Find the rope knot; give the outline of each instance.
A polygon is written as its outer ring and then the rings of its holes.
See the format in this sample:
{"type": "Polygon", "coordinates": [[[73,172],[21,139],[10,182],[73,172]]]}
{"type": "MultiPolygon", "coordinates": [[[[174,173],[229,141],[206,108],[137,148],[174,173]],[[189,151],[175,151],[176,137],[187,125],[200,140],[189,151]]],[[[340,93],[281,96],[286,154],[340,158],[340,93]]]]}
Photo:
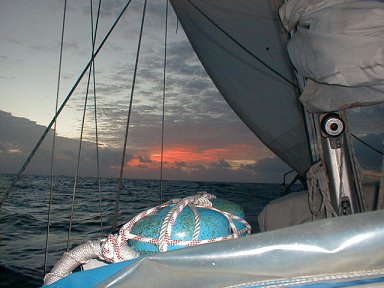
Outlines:
{"type": "Polygon", "coordinates": [[[209,200],[217,198],[216,197],[216,196],[203,191],[204,192],[199,192],[195,195],[186,197],[182,199],[183,198],[177,198],[170,200],[165,203],[165,206],[170,206],[168,205],[174,204],[180,206],[191,206],[191,205],[199,207],[211,207],[213,206],[211,201],[209,200]]]}
{"type": "Polygon", "coordinates": [[[188,197],[186,198],[190,198],[190,201],[187,201],[189,205],[193,205],[201,207],[212,207],[213,205],[211,201],[209,201],[216,198],[216,196],[208,193],[204,191],[205,192],[200,192],[196,195],[188,197]]]}
{"type": "Polygon", "coordinates": [[[139,257],[139,253],[134,251],[128,246],[126,242],[122,240],[121,236],[114,235],[110,234],[107,239],[104,239],[100,241],[102,255],[102,259],[110,263],[114,263],[132,259],[139,257]]]}

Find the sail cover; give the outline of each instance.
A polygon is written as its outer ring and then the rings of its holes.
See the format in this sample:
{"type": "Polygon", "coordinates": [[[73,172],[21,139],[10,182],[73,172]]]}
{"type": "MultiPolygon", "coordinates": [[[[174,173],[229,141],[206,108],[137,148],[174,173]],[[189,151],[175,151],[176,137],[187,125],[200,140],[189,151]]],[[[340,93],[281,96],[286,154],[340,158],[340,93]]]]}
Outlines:
{"type": "Polygon", "coordinates": [[[301,175],[304,175],[310,166],[310,151],[307,138],[302,108],[298,99],[298,95],[283,37],[283,29],[279,23],[278,10],[281,1],[255,0],[171,0],[172,5],[194,49],[207,72],[221,93],[232,108],[249,128],[258,136],[260,140],[278,156],[301,175]]]}
{"type": "MultiPolygon", "coordinates": [[[[382,253],[384,232],[383,222],[384,218],[384,210],[374,212],[357,214],[350,216],[331,218],[265,233],[256,234],[242,238],[157,254],[139,259],[133,264],[121,270],[96,287],[208,287],[303,287],[383,287],[384,275],[384,253],[382,253]],[[371,285],[366,286],[363,280],[372,279],[371,285]]],[[[69,287],[57,285],[52,287],[69,287]]]]}
{"type": "Polygon", "coordinates": [[[281,19],[286,29],[290,31],[295,31],[292,38],[288,43],[288,50],[292,61],[299,73],[309,79],[300,99],[310,112],[328,112],[353,107],[376,104],[384,102],[384,1],[354,0],[289,0],[280,10],[281,19]]]}

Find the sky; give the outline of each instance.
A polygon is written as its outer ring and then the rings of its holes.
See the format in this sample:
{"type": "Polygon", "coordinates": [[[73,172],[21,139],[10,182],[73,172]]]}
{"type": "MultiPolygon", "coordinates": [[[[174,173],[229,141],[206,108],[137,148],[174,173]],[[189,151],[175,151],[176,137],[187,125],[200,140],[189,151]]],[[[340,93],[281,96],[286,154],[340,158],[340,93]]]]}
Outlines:
{"type": "MultiPolygon", "coordinates": [[[[291,170],[261,143],[258,139],[240,120],[220,95],[199,62],[174,14],[170,8],[168,32],[165,110],[163,178],[173,180],[281,183],[285,172],[291,170]]],[[[58,82],[60,44],[64,4],[64,0],[0,0],[0,173],[17,173],[23,163],[54,114],[58,82]]],[[[148,3],[132,106],[124,168],[124,178],[159,179],[160,167],[164,50],[165,1],[149,0],[148,3]]],[[[105,177],[118,177],[121,163],[124,137],[129,105],[143,2],[134,0],[95,61],[97,105],[96,111],[100,152],[101,174],[105,177]]],[[[95,122],[94,116],[93,83],[86,103],[87,75],[80,83],[76,91],[58,119],[55,147],[55,174],[75,175],[84,106],[87,102],[80,160],[80,175],[96,176],[95,122]]],[[[59,92],[59,105],[66,96],[89,60],[92,51],[90,5],[89,0],[68,1],[59,92]]],[[[370,140],[375,147],[382,147],[383,126],[383,106],[353,110],[351,114],[364,115],[372,120],[374,124],[362,126],[367,121],[354,121],[355,133],[370,140]]],[[[101,42],[126,2],[122,0],[109,0],[102,3],[96,46],[101,42]]],[[[49,174],[52,140],[51,131],[25,173],[31,174],[49,174]]],[[[369,154],[366,159],[374,159],[366,165],[376,168],[380,165],[377,155],[369,154]]],[[[98,1],[93,1],[94,21],[96,16],[98,1]]]]}

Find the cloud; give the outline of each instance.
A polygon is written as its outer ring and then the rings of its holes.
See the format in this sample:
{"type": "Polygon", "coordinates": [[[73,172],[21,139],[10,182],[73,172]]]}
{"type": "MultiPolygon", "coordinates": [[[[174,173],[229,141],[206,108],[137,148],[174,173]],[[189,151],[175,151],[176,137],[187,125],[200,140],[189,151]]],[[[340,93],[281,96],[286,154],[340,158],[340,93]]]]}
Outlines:
{"type": "Polygon", "coordinates": [[[381,104],[351,109],[348,110],[348,119],[351,126],[352,133],[353,133],[359,136],[364,136],[371,133],[375,134],[384,133],[384,103],[381,104]]]}
{"type": "Polygon", "coordinates": [[[384,104],[377,105],[355,108],[347,111],[348,119],[351,131],[360,141],[353,139],[355,151],[360,164],[364,170],[364,174],[368,180],[371,179],[376,181],[380,179],[382,171],[383,154],[379,152],[384,152],[384,104]],[[370,148],[369,146],[373,147],[374,149],[370,148]]]}
{"type": "Polygon", "coordinates": [[[230,169],[231,167],[231,166],[228,161],[222,160],[220,160],[209,164],[209,168],[212,169],[230,169]]]}
{"type": "Polygon", "coordinates": [[[383,159],[383,155],[378,152],[379,150],[382,154],[384,151],[384,141],[383,143],[384,136],[384,132],[379,134],[369,134],[363,137],[359,137],[364,143],[361,142],[356,140],[354,142],[355,150],[361,165],[366,170],[375,171],[373,170],[380,171],[381,169],[383,159]],[[369,144],[369,146],[364,144],[365,143],[369,144]],[[375,148],[373,149],[368,146],[375,148]]]}
{"type": "MultiPolygon", "coordinates": [[[[239,119],[229,107],[214,86],[199,63],[187,41],[170,45],[169,58],[167,65],[167,80],[165,104],[165,141],[168,146],[177,145],[199,145],[203,147],[209,147],[220,142],[230,144],[237,137],[246,144],[253,145],[258,141],[239,119]]],[[[155,54],[144,55],[137,79],[130,122],[128,145],[132,147],[140,146],[150,150],[159,146],[162,115],[162,90],[163,68],[162,58],[155,54]]],[[[104,81],[98,81],[97,87],[98,103],[98,116],[101,142],[114,147],[120,146],[127,122],[131,89],[132,71],[125,65],[121,65],[104,76],[104,81]]],[[[71,102],[81,116],[83,100],[79,98],[71,102]]],[[[91,134],[86,134],[89,141],[95,137],[91,134]]],[[[262,147],[263,152],[266,153],[266,149],[262,147]]],[[[98,80],[103,76],[98,75],[98,80]]]]}
{"type": "MultiPolygon", "coordinates": [[[[202,135],[196,139],[191,136],[186,139],[175,137],[173,146],[164,146],[164,179],[200,181],[233,181],[252,182],[263,179],[266,171],[258,170],[258,174],[243,163],[255,163],[258,158],[262,158],[254,147],[261,144],[248,145],[234,141],[227,143],[219,137],[218,142],[210,139],[211,133],[207,133],[208,138],[205,144],[202,135]]],[[[1,173],[17,173],[23,162],[33,148],[45,128],[25,118],[15,117],[5,111],[0,111],[0,152],[2,160],[1,173]]],[[[140,134],[136,136],[142,140],[134,142],[143,144],[135,147],[129,147],[126,154],[124,172],[125,178],[158,179],[160,174],[160,140],[156,143],[145,144],[145,134],[140,134]]],[[[74,175],[76,170],[79,142],[75,139],[57,136],[55,147],[55,174],[74,175]]],[[[119,173],[122,154],[122,142],[119,147],[101,146],[99,151],[102,176],[107,177],[118,177],[119,173]]],[[[52,131],[51,131],[25,173],[38,174],[49,174],[50,169],[52,142],[52,131]]],[[[95,143],[91,141],[85,141],[82,145],[80,164],[80,175],[89,176],[96,176],[96,152],[95,143]]],[[[198,130],[184,131],[185,135],[198,132],[198,130]]],[[[267,179],[274,180],[269,175],[267,179]]],[[[261,152],[266,148],[259,148],[261,152]]],[[[153,129],[148,125],[148,130],[153,129]]],[[[211,131],[213,135],[215,128],[211,131]]]]}
{"type": "MultiPolygon", "coordinates": [[[[25,160],[32,150],[45,129],[44,127],[24,118],[15,117],[8,113],[0,110],[0,133],[1,137],[0,144],[0,152],[2,160],[0,168],[1,173],[17,173],[25,160]]],[[[55,160],[55,170],[57,174],[74,175],[77,162],[77,155],[79,148],[79,144],[77,140],[61,137],[57,137],[55,145],[55,160]]],[[[52,139],[52,130],[48,135],[25,172],[33,174],[49,174],[51,161],[52,139]]],[[[96,167],[95,144],[88,142],[84,142],[82,148],[81,159],[80,174],[87,176],[95,176],[96,167]]],[[[110,149],[109,148],[108,153],[103,153],[104,148],[101,148],[102,160],[105,167],[112,165],[121,157],[119,151],[110,149]]],[[[128,153],[127,159],[133,157],[128,153]]]]}

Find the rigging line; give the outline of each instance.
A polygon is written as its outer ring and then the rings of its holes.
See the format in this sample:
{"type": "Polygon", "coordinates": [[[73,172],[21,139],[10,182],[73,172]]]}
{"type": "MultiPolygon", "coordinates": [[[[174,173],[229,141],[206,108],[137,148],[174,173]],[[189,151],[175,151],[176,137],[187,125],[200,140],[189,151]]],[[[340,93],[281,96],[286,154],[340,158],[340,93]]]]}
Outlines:
{"type": "Polygon", "coordinates": [[[237,45],[241,48],[248,54],[264,66],[283,80],[287,82],[289,84],[296,88],[298,88],[297,84],[287,78],[275,69],[269,65],[257,56],[233,37],[216,23],[194,3],[193,4],[192,0],[186,0],[199,12],[210,22],[218,29],[237,45]]]}
{"type": "Polygon", "coordinates": [[[313,148],[313,154],[314,161],[315,163],[321,160],[322,157],[321,154],[319,146],[320,136],[320,131],[318,131],[318,125],[315,124],[318,122],[318,121],[313,113],[308,113],[309,115],[309,120],[311,129],[312,141],[311,143],[313,148]]]}
{"type": "Polygon", "coordinates": [[[130,120],[132,108],[133,99],[137,73],[141,45],[145,16],[146,12],[147,0],[145,0],[143,8],[143,12],[142,16],[141,25],[138,44],[135,63],[133,78],[131,90],[130,100],[128,114],[127,118],[125,135],[124,142],[122,158],[121,166],[120,168],[119,183],[116,196],[115,211],[114,219],[113,224],[113,231],[116,231],[119,209],[120,196],[123,186],[123,176],[125,161],[126,150],[130,120]]]}
{"type": "Polygon", "coordinates": [[[85,121],[87,106],[89,91],[90,80],[92,73],[92,64],[89,69],[87,84],[86,93],[84,101],[83,113],[81,127],[78,152],[77,158],[77,162],[73,188],[72,197],[70,220],[67,239],[67,252],[69,251],[69,247],[71,232],[73,220],[74,212],[75,200],[77,189],[78,178],[79,174],[80,162],[81,153],[82,149],[82,145],[84,129],[85,121]]]}
{"type": "MultiPolygon", "coordinates": [[[[98,187],[99,203],[100,227],[101,237],[103,237],[103,222],[102,203],[101,180],[100,166],[99,147],[98,127],[97,110],[96,84],[95,61],[92,61],[93,83],[94,114],[95,128],[95,136],[97,171],[98,187]]],[[[93,0],[90,0],[91,6],[91,12],[92,46],[92,55],[94,54],[95,44],[97,33],[99,20],[100,16],[101,4],[102,0],[99,0],[96,22],[95,27],[95,31],[93,31],[93,6],[92,4],[93,0]]]]}
{"type": "Polygon", "coordinates": [[[1,208],[12,191],[13,191],[21,176],[27,167],[50,130],[58,117],[71,97],[85,74],[88,70],[92,62],[96,57],[106,42],[112,32],[129,6],[132,0],[129,0],[122,10],[117,18],[106,35],[103,40],[98,47],[98,48],[78,78],[56,113],[48,125],[35,146],[23,164],[18,173],[13,180],[11,184],[8,188],[7,191],[3,197],[0,202],[0,208],[1,208]]]}
{"type": "Polygon", "coordinates": [[[166,86],[166,73],[167,53],[167,49],[168,27],[168,0],[164,0],[166,1],[165,26],[164,47],[164,57],[163,78],[163,87],[162,108],[162,118],[161,139],[161,151],[160,172],[160,204],[164,203],[163,202],[163,171],[164,149],[164,141],[165,119],[165,108],[166,86]]]}
{"type": "MultiPolygon", "coordinates": [[[[92,68],[94,65],[94,59],[93,55],[94,51],[94,45],[96,36],[93,32],[93,9],[92,0],[90,0],[91,6],[91,27],[92,35],[91,33],[92,47],[92,55],[91,59],[93,59],[91,64],[89,70],[86,89],[86,93],[84,101],[83,115],[82,119],[80,137],[79,142],[79,146],[77,158],[77,163],[73,189],[71,209],[70,220],[67,239],[67,251],[69,251],[70,238],[71,234],[72,227],[74,215],[75,200],[77,189],[78,178],[79,178],[80,161],[84,131],[87,107],[89,92],[91,78],[93,70],[92,68]]],[[[95,34],[97,31],[95,28],[95,34]]]]}
{"type": "Polygon", "coordinates": [[[382,160],[381,176],[379,181],[380,181],[378,194],[377,201],[376,210],[379,210],[384,208],[384,156],[382,160]]]}
{"type": "Polygon", "coordinates": [[[336,152],[336,161],[338,169],[338,174],[339,180],[338,178],[339,184],[338,190],[339,194],[338,197],[339,201],[338,206],[338,212],[340,216],[341,214],[341,201],[345,194],[343,178],[344,169],[345,165],[344,157],[345,137],[340,137],[340,144],[342,148],[335,151],[339,150],[341,152],[339,153],[336,152]]]}
{"type": "MultiPolygon", "coordinates": [[[[315,121],[314,114],[309,112],[304,109],[303,105],[300,105],[300,109],[302,113],[302,118],[304,122],[305,131],[307,142],[307,146],[308,150],[309,158],[311,162],[311,166],[318,162],[318,153],[316,147],[316,142],[314,141],[315,131],[315,121]]],[[[294,74],[298,85],[299,93],[300,95],[303,91],[307,81],[307,78],[301,74],[296,70],[294,74]]],[[[294,32],[290,32],[290,37],[293,37],[294,32]]],[[[303,184],[304,177],[300,180],[303,184]]]]}
{"type": "MultiPolygon", "coordinates": [[[[55,121],[53,130],[52,145],[51,161],[50,168],[50,184],[49,201],[47,221],[46,239],[45,243],[44,262],[44,276],[47,272],[48,248],[50,231],[51,213],[51,209],[53,200],[54,184],[54,160],[56,141],[56,130],[57,122],[55,121]]],[[[67,0],[64,0],[64,8],[62,24],[61,42],[60,46],[59,65],[56,96],[55,113],[57,113],[60,87],[62,64],[63,47],[64,41],[65,24],[67,5],[67,0]]]]}
{"type": "Polygon", "coordinates": [[[383,156],[384,156],[384,152],[383,152],[369,144],[358,137],[352,133],[351,132],[351,136],[357,140],[371,149],[376,152],[383,156]]]}
{"type": "MultiPolygon", "coordinates": [[[[356,203],[358,208],[358,212],[366,212],[366,200],[364,196],[363,181],[362,183],[363,173],[362,167],[359,164],[355,150],[355,146],[353,142],[351,133],[350,126],[346,124],[345,135],[345,139],[347,146],[347,151],[349,158],[349,166],[352,173],[352,177],[351,181],[355,188],[356,201],[352,201],[356,203]]],[[[345,123],[347,123],[348,117],[347,113],[343,110],[341,112],[345,123]]]]}

